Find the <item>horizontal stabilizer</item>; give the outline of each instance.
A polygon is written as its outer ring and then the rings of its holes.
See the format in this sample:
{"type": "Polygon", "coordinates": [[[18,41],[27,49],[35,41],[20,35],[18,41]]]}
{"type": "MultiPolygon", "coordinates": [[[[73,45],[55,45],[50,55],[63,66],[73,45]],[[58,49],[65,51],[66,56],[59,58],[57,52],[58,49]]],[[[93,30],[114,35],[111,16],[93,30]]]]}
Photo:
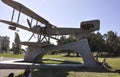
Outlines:
{"type": "Polygon", "coordinates": [[[100,21],[98,20],[90,20],[92,21],[87,21],[81,22],[81,29],[87,30],[91,30],[94,31],[99,30],[100,26],[100,21]]]}

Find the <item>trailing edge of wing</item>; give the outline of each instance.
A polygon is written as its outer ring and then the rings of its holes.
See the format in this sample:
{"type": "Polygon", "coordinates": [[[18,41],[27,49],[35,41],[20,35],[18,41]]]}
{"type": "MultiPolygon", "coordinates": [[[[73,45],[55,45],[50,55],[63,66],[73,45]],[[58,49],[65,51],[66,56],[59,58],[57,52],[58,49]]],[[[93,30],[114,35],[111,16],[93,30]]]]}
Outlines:
{"type": "MultiPolygon", "coordinates": [[[[0,20],[0,22],[10,25],[15,26],[13,27],[17,27],[28,31],[41,35],[45,35],[41,33],[29,28],[22,25],[18,24],[14,22],[4,20],[0,20]]],[[[59,40],[59,39],[49,36],[46,36],[51,38],[53,39],[58,40],[59,40]]]]}

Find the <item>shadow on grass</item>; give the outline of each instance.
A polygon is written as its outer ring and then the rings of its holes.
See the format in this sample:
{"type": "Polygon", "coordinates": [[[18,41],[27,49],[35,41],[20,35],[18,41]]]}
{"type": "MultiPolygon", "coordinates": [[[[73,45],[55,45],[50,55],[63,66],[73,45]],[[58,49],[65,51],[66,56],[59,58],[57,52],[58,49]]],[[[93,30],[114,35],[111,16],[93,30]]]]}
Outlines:
{"type": "MultiPolygon", "coordinates": [[[[32,76],[35,77],[67,77],[68,75],[68,70],[62,69],[39,69],[35,70],[33,73],[32,71],[32,76]]],[[[18,77],[22,77],[22,75],[18,75],[20,76],[15,76],[18,77]]]]}
{"type": "Polygon", "coordinates": [[[39,77],[37,76],[42,77],[67,77],[68,75],[68,70],[63,69],[59,70],[61,69],[40,69],[34,72],[33,73],[33,77],[39,77]]]}
{"type": "MultiPolygon", "coordinates": [[[[100,73],[116,73],[120,74],[120,70],[116,70],[112,71],[104,69],[88,68],[83,67],[81,68],[46,68],[36,69],[36,70],[32,72],[32,76],[35,77],[67,77],[68,76],[70,71],[79,72],[87,72],[100,73]]],[[[20,76],[16,76],[16,77],[20,77],[23,75],[18,75],[20,76]]]]}
{"type": "Polygon", "coordinates": [[[116,70],[113,72],[118,73],[120,74],[120,70],[116,70]]]}

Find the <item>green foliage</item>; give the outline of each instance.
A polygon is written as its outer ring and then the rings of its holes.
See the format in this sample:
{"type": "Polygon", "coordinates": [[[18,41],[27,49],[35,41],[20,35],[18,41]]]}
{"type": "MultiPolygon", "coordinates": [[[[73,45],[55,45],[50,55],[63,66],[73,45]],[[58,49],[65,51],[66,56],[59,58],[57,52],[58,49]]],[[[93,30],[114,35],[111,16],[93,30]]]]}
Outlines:
{"type": "MultiPolygon", "coordinates": [[[[96,55],[101,56],[120,56],[120,37],[116,35],[118,34],[112,31],[108,31],[107,34],[102,35],[102,34],[98,32],[96,33],[91,33],[90,37],[88,37],[88,41],[90,46],[91,51],[93,52],[97,52],[98,54],[96,55]]],[[[76,41],[75,37],[72,35],[67,36],[69,37],[63,36],[59,39],[61,40],[58,40],[58,45],[61,45],[76,41]]],[[[71,51],[70,53],[69,51],[67,55],[70,56],[71,51]]],[[[77,55],[79,56],[78,53],[77,55]]]]}
{"type": "Polygon", "coordinates": [[[62,45],[65,44],[76,41],[75,37],[71,35],[69,35],[68,38],[65,36],[61,36],[60,40],[57,41],[58,45],[62,45]]]}
{"type": "Polygon", "coordinates": [[[18,33],[15,32],[15,36],[14,43],[12,43],[12,48],[11,49],[14,53],[15,54],[19,54],[21,51],[21,46],[19,42],[20,42],[20,38],[18,33]]]}
{"type": "Polygon", "coordinates": [[[92,52],[96,52],[97,50],[97,52],[104,51],[104,43],[105,39],[104,41],[102,34],[101,36],[101,33],[97,32],[96,34],[94,33],[92,33],[88,39],[90,47],[92,51],[92,52]]]}
{"type": "Polygon", "coordinates": [[[2,40],[1,46],[1,50],[7,52],[8,48],[9,50],[9,45],[7,44],[10,44],[6,42],[8,42],[7,37],[3,37],[5,38],[2,40]]]}
{"type": "Polygon", "coordinates": [[[7,46],[3,44],[2,43],[1,50],[6,51],[7,51],[7,46]]]}
{"type": "Polygon", "coordinates": [[[92,33],[88,39],[90,47],[93,53],[94,52],[98,52],[99,54],[99,56],[105,55],[108,56],[120,56],[120,37],[118,37],[116,33],[112,31],[108,31],[110,32],[106,32],[108,33],[103,35],[98,32],[95,34],[96,33],[92,33]],[[107,54],[102,54],[105,53],[107,54]]]}
{"type": "Polygon", "coordinates": [[[66,43],[66,39],[68,39],[64,36],[61,36],[60,40],[57,41],[58,45],[61,45],[66,43]]]}
{"type": "Polygon", "coordinates": [[[106,50],[110,53],[109,54],[117,56],[120,55],[120,50],[119,52],[120,48],[120,42],[119,38],[116,33],[115,33],[111,31],[109,31],[106,35],[106,43],[108,50],[106,50]]]}
{"type": "MultiPolygon", "coordinates": [[[[68,37],[63,36],[60,38],[61,39],[57,41],[58,45],[62,45],[65,44],[76,41],[75,37],[73,35],[69,35],[68,37]]],[[[65,55],[69,57],[71,52],[74,52],[70,50],[64,50],[67,51],[67,52],[69,54],[65,55]]],[[[75,52],[77,55],[75,56],[79,56],[79,54],[75,52]]]]}

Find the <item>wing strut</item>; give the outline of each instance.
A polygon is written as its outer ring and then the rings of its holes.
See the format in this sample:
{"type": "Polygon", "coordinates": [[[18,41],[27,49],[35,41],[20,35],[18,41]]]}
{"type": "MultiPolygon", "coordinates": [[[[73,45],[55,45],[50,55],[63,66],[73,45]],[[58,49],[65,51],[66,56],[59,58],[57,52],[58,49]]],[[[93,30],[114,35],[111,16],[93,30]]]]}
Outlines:
{"type": "MultiPolygon", "coordinates": [[[[11,22],[12,22],[14,17],[15,9],[13,7],[12,17],[11,18],[11,22]]],[[[9,26],[9,29],[14,30],[16,30],[16,27],[13,26],[9,26]]]]}
{"type": "Polygon", "coordinates": [[[19,11],[17,22],[18,24],[19,22],[21,12],[19,11]]]}
{"type": "MultiPolygon", "coordinates": [[[[13,7],[12,17],[11,18],[11,22],[13,22],[14,18],[15,10],[13,7]]],[[[19,10],[18,18],[17,19],[17,23],[19,23],[20,17],[21,12],[19,10]]],[[[16,27],[12,26],[9,26],[9,29],[14,30],[16,30],[16,27]]]]}
{"type": "Polygon", "coordinates": [[[12,17],[11,18],[11,22],[12,22],[14,17],[15,9],[13,7],[12,17]]]}

